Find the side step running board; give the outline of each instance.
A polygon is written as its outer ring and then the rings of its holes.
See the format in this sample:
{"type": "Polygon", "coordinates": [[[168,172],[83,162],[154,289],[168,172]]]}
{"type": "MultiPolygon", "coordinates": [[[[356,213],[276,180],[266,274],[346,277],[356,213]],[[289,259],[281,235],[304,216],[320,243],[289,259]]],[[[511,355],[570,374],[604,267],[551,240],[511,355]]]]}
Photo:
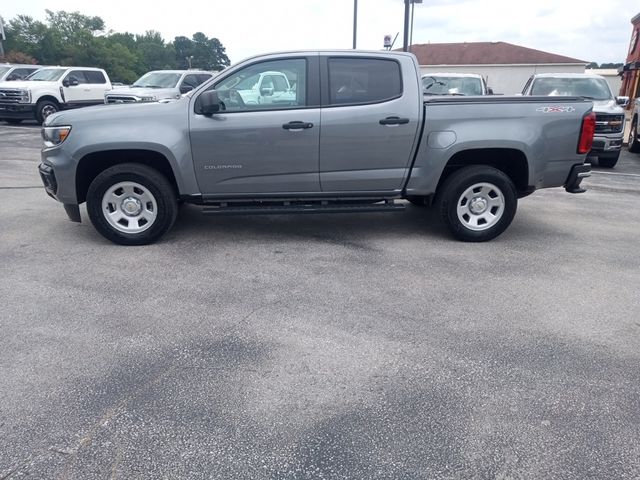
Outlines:
{"type": "Polygon", "coordinates": [[[405,209],[405,205],[396,203],[390,201],[385,203],[367,204],[305,204],[301,203],[288,205],[237,205],[220,203],[220,205],[205,205],[202,209],[202,213],[206,215],[257,215],[270,214],[331,213],[377,212],[385,212],[400,211],[405,209]]]}

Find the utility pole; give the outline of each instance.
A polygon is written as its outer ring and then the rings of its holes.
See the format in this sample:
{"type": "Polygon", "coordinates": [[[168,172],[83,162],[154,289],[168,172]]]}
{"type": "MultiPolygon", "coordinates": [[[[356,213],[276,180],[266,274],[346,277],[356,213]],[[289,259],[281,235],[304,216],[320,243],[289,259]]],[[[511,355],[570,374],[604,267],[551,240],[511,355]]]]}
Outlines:
{"type": "Polygon", "coordinates": [[[353,25],[353,47],[354,51],[356,49],[357,29],[357,16],[358,0],[354,0],[354,4],[353,25]]]}

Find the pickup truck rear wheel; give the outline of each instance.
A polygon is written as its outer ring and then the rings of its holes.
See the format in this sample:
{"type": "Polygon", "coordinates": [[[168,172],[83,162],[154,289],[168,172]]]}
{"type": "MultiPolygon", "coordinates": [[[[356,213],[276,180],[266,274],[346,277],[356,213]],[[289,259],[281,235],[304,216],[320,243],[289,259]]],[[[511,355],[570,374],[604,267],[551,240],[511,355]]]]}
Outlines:
{"type": "Polygon", "coordinates": [[[49,100],[39,100],[36,105],[35,115],[38,122],[42,124],[48,116],[59,111],[60,107],[56,102],[49,100]]]}
{"type": "Polygon", "coordinates": [[[638,120],[639,119],[635,118],[632,123],[629,136],[628,143],[628,150],[633,153],[637,153],[640,152],[640,141],[638,137],[638,120]]]}
{"type": "Polygon", "coordinates": [[[443,222],[454,236],[460,240],[474,242],[488,241],[498,236],[512,223],[517,207],[517,194],[515,186],[509,177],[500,170],[487,166],[468,166],[454,172],[448,177],[440,188],[437,198],[437,207],[443,222]]]}
{"type": "Polygon", "coordinates": [[[600,167],[607,168],[614,168],[617,163],[619,159],[620,154],[620,150],[618,152],[611,156],[598,156],[598,164],[600,167]]]}
{"type": "Polygon", "coordinates": [[[177,216],[177,195],[171,183],[157,170],[141,164],[127,163],[114,166],[102,172],[92,181],[87,194],[87,211],[92,222],[97,231],[112,242],[123,245],[143,245],[153,243],[171,228],[177,216]]]}

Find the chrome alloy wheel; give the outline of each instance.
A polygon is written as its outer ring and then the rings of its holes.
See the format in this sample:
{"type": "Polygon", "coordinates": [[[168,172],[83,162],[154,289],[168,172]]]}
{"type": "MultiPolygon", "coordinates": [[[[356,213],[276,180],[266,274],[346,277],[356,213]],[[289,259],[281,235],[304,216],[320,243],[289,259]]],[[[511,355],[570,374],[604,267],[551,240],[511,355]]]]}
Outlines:
{"type": "Polygon", "coordinates": [[[105,193],[102,199],[102,208],[104,216],[111,226],[120,232],[130,234],[134,234],[142,232],[146,230],[152,226],[156,219],[158,210],[156,199],[148,189],[139,183],[127,181],[118,183],[110,187],[105,193]]]}
{"type": "Polygon", "coordinates": [[[53,105],[47,104],[41,109],[42,118],[45,119],[52,114],[57,112],[59,110],[53,105]]]}
{"type": "Polygon", "coordinates": [[[501,218],[505,210],[505,199],[501,189],[490,183],[477,183],[465,190],[459,198],[457,204],[457,216],[461,223],[471,230],[476,231],[481,231],[489,229],[497,223],[501,218]]]}

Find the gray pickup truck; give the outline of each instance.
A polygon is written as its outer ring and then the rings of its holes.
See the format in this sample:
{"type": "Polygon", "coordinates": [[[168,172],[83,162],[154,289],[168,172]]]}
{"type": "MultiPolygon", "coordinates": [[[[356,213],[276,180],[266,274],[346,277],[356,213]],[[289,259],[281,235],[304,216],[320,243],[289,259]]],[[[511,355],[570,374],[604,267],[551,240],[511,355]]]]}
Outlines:
{"type": "MultiPolygon", "coordinates": [[[[578,97],[436,97],[423,101],[419,64],[412,54],[390,52],[324,51],[262,55],[239,63],[177,100],[166,103],[124,104],[61,112],[48,117],[43,127],[44,145],[39,169],[47,194],[63,203],[70,220],[81,221],[79,205],[85,202],[92,223],[103,236],[117,244],[136,245],[152,243],[170,229],[176,218],[180,201],[200,205],[205,215],[372,212],[403,210],[407,200],[416,206],[436,205],[444,223],[457,239],[482,242],[496,237],[511,224],[519,199],[542,187],[563,187],[570,193],[581,193],[580,181],[590,174],[590,165],[583,162],[592,145],[595,121],[591,102],[578,97]],[[288,77],[287,93],[261,103],[246,104],[239,92],[253,88],[267,72],[280,72],[288,77]]],[[[273,88],[265,88],[259,93],[266,98],[278,89],[275,78],[273,88]]]]}

